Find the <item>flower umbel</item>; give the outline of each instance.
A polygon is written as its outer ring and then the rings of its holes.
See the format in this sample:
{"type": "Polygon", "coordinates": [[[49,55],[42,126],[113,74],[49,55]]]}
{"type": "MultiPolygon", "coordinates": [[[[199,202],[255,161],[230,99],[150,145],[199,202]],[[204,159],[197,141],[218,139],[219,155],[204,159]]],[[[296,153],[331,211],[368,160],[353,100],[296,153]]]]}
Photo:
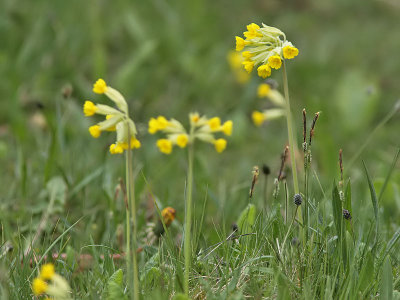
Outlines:
{"type": "Polygon", "coordinates": [[[281,67],[283,59],[292,59],[298,55],[299,51],[291,42],[287,41],[284,33],[279,29],[262,24],[261,28],[255,23],[247,24],[247,31],[243,32],[246,39],[236,36],[236,51],[243,51],[242,54],[246,59],[243,63],[245,70],[250,73],[254,67],[258,67],[257,70],[260,77],[265,78],[271,75],[271,68],[278,69],[281,67]]]}
{"type": "Polygon", "coordinates": [[[232,135],[233,123],[230,119],[222,124],[220,117],[214,117],[209,119],[204,116],[201,116],[197,113],[189,113],[190,127],[189,133],[186,130],[180,122],[174,119],[167,120],[164,116],[160,116],[156,118],[151,118],[149,122],[149,133],[153,134],[159,131],[166,133],[168,137],[157,140],[157,146],[162,153],[167,154],[171,154],[174,144],[181,148],[185,148],[189,144],[193,143],[195,138],[214,145],[215,149],[220,153],[226,148],[227,141],[221,138],[217,139],[214,137],[214,133],[221,132],[227,136],[232,135]]]}
{"type": "Polygon", "coordinates": [[[98,79],[93,87],[93,91],[98,94],[104,94],[117,105],[117,109],[110,106],[101,104],[95,104],[89,100],[85,101],[83,109],[85,116],[92,116],[95,114],[104,115],[106,119],[94,125],[89,127],[89,133],[95,138],[99,138],[103,131],[116,131],[117,137],[115,143],[110,145],[109,149],[111,154],[120,154],[129,149],[140,148],[141,144],[136,138],[137,133],[135,124],[129,116],[128,107],[126,101],[120,92],[109,86],[106,83],[103,79],[98,79]]]}
{"type": "Polygon", "coordinates": [[[55,273],[55,269],[53,264],[46,264],[42,266],[38,277],[33,280],[32,285],[32,289],[35,296],[39,296],[45,294],[51,297],[51,299],[60,300],[67,300],[71,299],[70,295],[71,293],[71,289],[67,281],[61,276],[55,273]]]}

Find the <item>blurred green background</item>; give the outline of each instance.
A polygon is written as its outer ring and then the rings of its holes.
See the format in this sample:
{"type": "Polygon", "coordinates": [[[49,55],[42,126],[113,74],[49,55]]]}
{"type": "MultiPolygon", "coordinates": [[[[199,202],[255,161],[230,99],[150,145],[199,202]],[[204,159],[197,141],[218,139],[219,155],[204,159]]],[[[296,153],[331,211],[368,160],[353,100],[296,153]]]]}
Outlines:
{"type": "MultiPolygon", "coordinates": [[[[287,142],[286,121],[282,119],[270,122],[257,129],[251,122],[251,111],[267,106],[267,102],[257,98],[257,85],[263,81],[254,74],[246,85],[238,84],[227,60],[227,53],[234,48],[234,35],[242,35],[246,25],[253,22],[279,27],[300,51],[300,55],[288,63],[289,86],[294,117],[297,125],[297,139],[301,139],[301,110],[306,107],[310,123],[314,112],[321,111],[313,148],[313,164],[324,188],[330,188],[334,178],[338,180],[338,150],[343,149],[345,171],[353,180],[356,205],[371,204],[359,156],[351,167],[346,165],[382,119],[393,110],[400,93],[400,25],[400,3],[395,0],[365,1],[354,0],[252,1],[157,0],[139,1],[43,1],[27,1],[2,0],[0,8],[0,213],[5,239],[15,239],[17,224],[21,233],[30,232],[48,203],[46,186],[51,179],[61,183],[66,194],[60,198],[59,210],[54,210],[55,221],[59,216],[68,223],[82,216],[87,216],[79,226],[98,240],[108,243],[124,217],[122,201],[113,199],[118,178],[124,176],[122,156],[109,156],[108,147],[114,140],[114,134],[104,134],[97,140],[91,138],[87,129],[96,120],[83,117],[82,106],[86,99],[107,104],[107,98],[92,93],[92,83],[100,77],[122,92],[129,102],[133,119],[137,122],[142,148],[135,153],[135,168],[137,175],[137,194],[143,226],[151,204],[151,199],[143,181],[142,172],[149,182],[152,191],[163,206],[174,206],[178,212],[178,221],[183,222],[186,152],[177,148],[169,157],[159,153],[155,145],[156,137],[147,134],[147,121],[160,114],[178,119],[187,124],[189,111],[234,120],[234,133],[224,154],[217,154],[210,145],[199,145],[196,149],[195,177],[196,183],[195,201],[198,215],[207,191],[208,197],[206,214],[208,225],[229,226],[246,205],[252,167],[266,163],[271,167],[270,187],[279,167],[281,153],[287,142]]],[[[375,135],[362,154],[374,178],[379,181],[385,176],[399,144],[399,114],[395,114],[375,135]]],[[[400,207],[398,186],[400,175],[397,168],[385,199],[388,215],[395,219],[400,207]]],[[[281,71],[275,71],[271,77],[281,83],[281,71]]],[[[256,202],[261,207],[261,185],[256,202]]],[[[77,239],[74,243],[86,243],[77,239]]]]}

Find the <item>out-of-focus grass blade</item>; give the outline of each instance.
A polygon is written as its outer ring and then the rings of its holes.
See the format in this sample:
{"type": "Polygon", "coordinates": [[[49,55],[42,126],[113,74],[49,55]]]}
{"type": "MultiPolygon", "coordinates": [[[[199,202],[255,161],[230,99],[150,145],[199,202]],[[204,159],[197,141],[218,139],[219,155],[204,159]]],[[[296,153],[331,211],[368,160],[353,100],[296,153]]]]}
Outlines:
{"type": "Polygon", "coordinates": [[[400,151],[400,147],[397,151],[397,152],[394,157],[393,161],[385,179],[384,183],[380,191],[378,199],[378,203],[381,201],[382,197],[393,172],[393,171],[396,166],[397,161],[399,157],[400,151]]]}
{"type": "Polygon", "coordinates": [[[370,191],[372,204],[373,204],[375,220],[376,222],[376,237],[378,234],[379,224],[378,205],[378,201],[374,187],[371,179],[364,161],[362,160],[363,165],[365,170],[366,175],[370,191]]]}
{"type": "Polygon", "coordinates": [[[400,236],[400,227],[395,233],[388,243],[385,251],[384,257],[386,257],[386,255],[388,255],[391,250],[398,240],[399,240],[400,236]]]}
{"type": "Polygon", "coordinates": [[[71,191],[69,194],[69,197],[73,197],[76,194],[83,188],[87,185],[93,180],[97,177],[101,175],[103,170],[103,167],[100,167],[95,170],[96,171],[91,172],[88,176],[85,177],[77,184],[75,186],[71,191]]]}
{"type": "Polygon", "coordinates": [[[333,185],[332,196],[332,204],[334,221],[336,229],[336,233],[340,241],[342,238],[342,207],[339,193],[335,181],[333,185]]]}
{"type": "Polygon", "coordinates": [[[381,283],[380,292],[380,299],[391,300],[393,299],[393,280],[392,267],[390,262],[389,257],[386,257],[382,269],[381,283]]]}

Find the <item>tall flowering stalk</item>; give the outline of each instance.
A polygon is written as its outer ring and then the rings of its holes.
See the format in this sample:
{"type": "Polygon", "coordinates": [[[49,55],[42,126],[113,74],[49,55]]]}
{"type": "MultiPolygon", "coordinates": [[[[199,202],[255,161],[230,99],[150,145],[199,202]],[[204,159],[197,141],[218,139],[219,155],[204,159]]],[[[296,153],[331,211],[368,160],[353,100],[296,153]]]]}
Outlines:
{"type": "Polygon", "coordinates": [[[188,147],[188,165],[187,184],[185,202],[186,209],[184,235],[184,255],[185,259],[184,282],[184,291],[187,296],[189,293],[189,276],[191,261],[191,235],[192,213],[192,195],[193,173],[194,144],[197,139],[213,145],[219,154],[225,150],[227,143],[225,139],[221,138],[215,139],[214,133],[221,132],[230,137],[232,133],[233,122],[229,120],[222,124],[220,118],[216,117],[209,119],[196,113],[189,114],[190,124],[190,128],[188,132],[181,123],[174,119],[167,120],[163,115],[156,118],[151,118],[149,122],[149,133],[154,134],[159,131],[161,131],[168,135],[164,138],[157,141],[157,146],[162,153],[166,154],[170,154],[175,146],[182,148],[188,147]]]}
{"type": "Polygon", "coordinates": [[[93,92],[97,94],[105,94],[108,98],[114,102],[117,108],[114,108],[107,105],[95,104],[90,101],[85,101],[83,109],[85,116],[89,117],[97,114],[105,116],[105,120],[100,122],[88,128],[90,133],[95,138],[99,138],[102,132],[107,131],[116,131],[116,142],[110,145],[109,150],[111,154],[121,154],[125,152],[126,176],[126,194],[128,201],[126,209],[126,247],[127,269],[129,284],[133,281],[133,288],[131,291],[135,300],[139,299],[139,281],[137,259],[136,255],[137,229],[137,223],[135,202],[134,189],[134,181],[132,169],[132,149],[140,148],[141,142],[136,138],[137,132],[135,124],[129,115],[128,105],[125,99],[119,91],[107,85],[103,79],[98,79],[93,87],[93,92]],[[133,227],[132,240],[131,239],[131,226],[133,227]],[[131,273],[133,269],[133,280],[131,273]]]}
{"type": "MultiPolygon", "coordinates": [[[[288,83],[285,65],[285,60],[292,59],[298,55],[299,51],[292,43],[287,40],[285,34],[279,29],[262,24],[262,28],[254,23],[247,25],[247,31],[244,32],[245,39],[236,36],[236,50],[241,51],[244,58],[243,66],[249,73],[256,67],[259,76],[263,78],[270,77],[273,68],[277,70],[282,67],[283,80],[285,100],[289,144],[292,168],[295,195],[299,193],[299,189],[295,157],[295,150],[294,146],[295,142],[294,135],[289,97],[288,83]]],[[[301,212],[298,217],[301,219],[301,212]]]]}

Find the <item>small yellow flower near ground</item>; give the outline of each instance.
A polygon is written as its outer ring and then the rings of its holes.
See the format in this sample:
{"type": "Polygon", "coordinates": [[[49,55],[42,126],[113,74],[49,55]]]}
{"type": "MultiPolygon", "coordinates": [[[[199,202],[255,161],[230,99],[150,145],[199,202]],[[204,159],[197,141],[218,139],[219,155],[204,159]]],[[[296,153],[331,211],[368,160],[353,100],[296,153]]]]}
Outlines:
{"type": "Polygon", "coordinates": [[[92,137],[96,138],[100,137],[101,133],[100,126],[98,125],[94,125],[89,127],[89,131],[92,136],[92,137]]]}
{"type": "Polygon", "coordinates": [[[173,146],[171,141],[167,139],[159,139],[157,142],[157,146],[162,153],[169,154],[172,152],[172,148],[173,146]]]}
{"type": "Polygon", "coordinates": [[[243,39],[243,38],[236,36],[236,51],[240,51],[244,49],[243,48],[249,43],[243,39]]]}
{"type": "Polygon", "coordinates": [[[37,296],[42,294],[46,292],[48,287],[48,285],[43,279],[39,278],[35,278],[33,281],[32,286],[33,293],[37,296]]]}
{"type": "Polygon", "coordinates": [[[299,51],[296,47],[291,46],[287,46],[282,49],[283,55],[285,59],[292,59],[298,55],[299,51]]]}
{"type": "Polygon", "coordinates": [[[253,122],[256,126],[261,126],[265,120],[265,117],[263,113],[258,111],[254,111],[252,114],[252,118],[253,122]]]}
{"type": "Polygon", "coordinates": [[[184,148],[187,146],[189,139],[187,134],[179,134],[176,140],[176,143],[179,147],[184,148]]]}
{"type": "Polygon", "coordinates": [[[242,63],[244,66],[245,70],[249,73],[251,73],[252,69],[253,71],[254,66],[254,62],[252,61],[247,60],[242,63]]]}
{"type": "Polygon", "coordinates": [[[226,121],[222,126],[222,131],[225,135],[230,136],[231,136],[233,127],[233,122],[230,120],[226,121]]]}
{"type": "Polygon", "coordinates": [[[268,58],[268,64],[271,68],[275,69],[279,69],[281,67],[282,63],[281,57],[277,55],[274,55],[268,58]]]}
{"type": "Polygon", "coordinates": [[[269,65],[265,64],[266,65],[262,65],[257,68],[258,74],[261,77],[265,79],[266,78],[270,76],[271,74],[271,67],[269,65]]]}
{"type": "Polygon", "coordinates": [[[55,269],[53,264],[49,263],[42,266],[40,274],[40,278],[44,280],[48,280],[52,279],[55,273],[55,269]]]}
{"type": "Polygon", "coordinates": [[[219,130],[221,126],[221,122],[220,118],[216,117],[213,118],[208,121],[208,125],[210,126],[211,131],[215,131],[219,130]]]}
{"type": "Polygon", "coordinates": [[[158,130],[162,130],[166,128],[169,124],[168,120],[163,116],[159,116],[157,119],[158,125],[158,130]]]}
{"type": "Polygon", "coordinates": [[[221,138],[216,140],[215,139],[214,144],[215,148],[218,153],[220,153],[224,151],[226,147],[227,143],[228,142],[224,139],[221,138]]]}
{"type": "Polygon", "coordinates": [[[163,220],[166,226],[169,226],[173,221],[175,219],[176,211],[174,208],[170,207],[165,207],[161,212],[161,214],[163,218],[163,220]]]}
{"type": "Polygon", "coordinates": [[[93,92],[99,94],[103,94],[107,91],[107,87],[106,82],[102,79],[101,78],[97,80],[93,86],[93,92]]]}
{"type": "Polygon", "coordinates": [[[97,111],[98,109],[96,105],[92,102],[87,100],[88,101],[85,101],[83,109],[85,116],[90,117],[88,116],[93,116],[97,111]]]}
{"type": "Polygon", "coordinates": [[[263,98],[268,96],[271,90],[271,88],[269,84],[263,83],[258,86],[257,94],[259,98],[263,98]]]}

